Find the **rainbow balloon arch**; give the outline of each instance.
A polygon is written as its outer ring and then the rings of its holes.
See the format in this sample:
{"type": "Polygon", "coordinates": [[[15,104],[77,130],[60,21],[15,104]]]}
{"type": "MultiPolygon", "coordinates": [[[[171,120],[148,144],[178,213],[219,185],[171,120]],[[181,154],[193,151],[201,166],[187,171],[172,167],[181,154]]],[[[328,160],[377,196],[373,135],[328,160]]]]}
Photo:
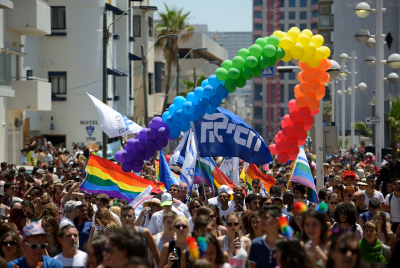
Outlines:
{"type": "Polygon", "coordinates": [[[223,99],[227,98],[229,94],[246,85],[246,81],[261,75],[263,68],[275,66],[278,60],[287,62],[293,59],[299,61],[298,67],[302,70],[298,75],[299,84],[294,87],[295,99],[289,101],[289,114],[285,115],[281,123],[282,130],[275,135],[275,144],[270,145],[269,149],[272,154],[277,155],[277,160],[281,163],[285,163],[289,160],[295,160],[299,152],[299,146],[305,143],[307,136],[306,131],[311,129],[314,122],[313,116],[319,112],[320,101],[325,95],[325,84],[331,79],[327,71],[331,65],[329,58],[331,49],[322,45],[325,39],[319,34],[314,35],[309,28],[301,31],[296,27],[292,27],[287,33],[280,31],[275,31],[271,36],[257,39],[254,44],[247,49],[243,48],[238,51],[238,55],[231,60],[225,60],[220,68],[216,69],[215,74],[202,81],[201,86],[188,93],[186,98],[177,95],[167,111],[163,113],[162,118],[158,117],[153,118],[149,124],[148,128],[144,128],[137,134],[135,139],[130,139],[127,143],[124,150],[117,153],[115,157],[117,161],[122,162],[122,169],[126,172],[141,172],[145,160],[149,160],[154,154],[156,150],[160,150],[168,144],[168,140],[173,140],[179,137],[181,133],[189,130],[192,123],[206,114],[213,114],[220,105],[223,99]]]}

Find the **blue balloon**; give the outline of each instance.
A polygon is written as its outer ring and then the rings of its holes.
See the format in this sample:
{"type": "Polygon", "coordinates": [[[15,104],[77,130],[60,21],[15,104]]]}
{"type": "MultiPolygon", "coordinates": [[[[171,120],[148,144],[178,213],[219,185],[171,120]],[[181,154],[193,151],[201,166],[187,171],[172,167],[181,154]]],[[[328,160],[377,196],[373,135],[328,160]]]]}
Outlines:
{"type": "Polygon", "coordinates": [[[215,107],[215,108],[219,107],[222,101],[217,95],[214,95],[210,97],[209,100],[210,106],[215,107]]]}
{"type": "Polygon", "coordinates": [[[177,122],[178,123],[174,117],[173,115],[169,115],[167,118],[166,122],[169,127],[172,127],[177,126],[177,122]]]}
{"type": "Polygon", "coordinates": [[[194,95],[198,98],[196,99],[201,99],[201,98],[205,97],[204,92],[204,91],[203,87],[196,87],[194,91],[194,95]]]}
{"type": "Polygon", "coordinates": [[[177,122],[178,120],[178,123],[182,121],[187,120],[187,115],[181,110],[183,109],[179,109],[175,111],[174,117],[177,122]]]}
{"type": "Polygon", "coordinates": [[[207,114],[214,114],[216,112],[216,108],[214,107],[209,106],[206,110],[205,110],[207,114]]]}
{"type": "Polygon", "coordinates": [[[207,85],[209,85],[208,79],[206,79],[201,82],[201,87],[203,87],[203,88],[207,85]]]}
{"type": "Polygon", "coordinates": [[[198,118],[194,113],[193,111],[193,113],[188,115],[188,120],[191,122],[193,122],[197,120],[198,118]]]}
{"type": "Polygon", "coordinates": [[[137,150],[133,152],[133,155],[134,159],[139,160],[143,160],[144,152],[143,150],[137,150]]]}
{"type": "MultiPolygon", "coordinates": [[[[132,171],[136,173],[137,173],[141,172],[143,167],[142,166],[138,167],[133,166],[132,171]]],[[[143,160],[142,161],[143,163],[143,160]]]]}
{"type": "Polygon", "coordinates": [[[194,105],[197,105],[198,104],[198,100],[199,100],[196,96],[194,92],[189,92],[187,95],[187,101],[191,101],[194,105]]]}
{"type": "Polygon", "coordinates": [[[125,146],[126,151],[127,150],[131,150],[132,151],[136,150],[135,145],[134,147],[134,143],[136,139],[132,138],[128,140],[125,146]]]}
{"type": "Polygon", "coordinates": [[[221,85],[216,88],[216,92],[217,96],[221,99],[225,99],[229,94],[229,91],[222,85],[221,85]]]}
{"type": "Polygon", "coordinates": [[[204,97],[200,99],[198,105],[200,108],[205,110],[209,105],[209,100],[205,97],[204,97]]]}
{"type": "Polygon", "coordinates": [[[183,106],[181,105],[187,100],[182,96],[179,96],[175,97],[175,98],[173,102],[175,106],[175,108],[176,106],[178,110],[179,109],[183,106]]]}
{"type": "Polygon", "coordinates": [[[198,106],[196,106],[194,113],[194,115],[198,118],[203,118],[205,114],[205,109],[203,109],[198,106]]]}
{"type": "Polygon", "coordinates": [[[195,108],[195,105],[190,101],[186,101],[182,106],[182,111],[186,114],[188,115],[193,113],[195,108]]]}
{"type": "Polygon", "coordinates": [[[216,94],[216,92],[214,88],[210,85],[206,85],[208,86],[204,87],[204,93],[206,97],[210,97],[216,94]]]}
{"type": "Polygon", "coordinates": [[[167,111],[163,113],[162,115],[162,119],[165,123],[167,118],[170,114],[169,111],[167,111]]]}
{"type": "Polygon", "coordinates": [[[171,138],[175,139],[179,137],[181,132],[179,128],[177,127],[171,127],[169,130],[169,134],[171,138]]]}
{"type": "Polygon", "coordinates": [[[169,113],[169,115],[173,115],[174,113],[178,108],[173,104],[172,103],[169,107],[168,111],[169,113]]]}
{"type": "Polygon", "coordinates": [[[216,88],[220,85],[221,81],[215,76],[217,75],[213,75],[209,76],[208,80],[209,84],[215,88],[216,88]]]}
{"type": "Polygon", "coordinates": [[[188,121],[182,121],[180,122],[179,122],[178,126],[180,130],[180,131],[185,132],[189,130],[191,125],[190,126],[190,122],[188,121]]]}

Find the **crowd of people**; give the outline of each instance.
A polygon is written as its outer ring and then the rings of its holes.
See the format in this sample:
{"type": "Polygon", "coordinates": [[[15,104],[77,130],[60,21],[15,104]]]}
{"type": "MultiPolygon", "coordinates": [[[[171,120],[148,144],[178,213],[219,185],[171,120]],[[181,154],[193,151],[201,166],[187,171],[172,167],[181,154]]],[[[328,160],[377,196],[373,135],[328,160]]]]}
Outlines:
{"type": "MultiPolygon", "coordinates": [[[[25,150],[30,154],[28,163],[34,166],[30,175],[23,166],[17,170],[15,164],[2,162],[0,173],[0,267],[141,267],[187,267],[212,268],[301,267],[312,268],[316,267],[361,268],[398,267],[400,246],[400,164],[387,157],[387,163],[380,167],[375,166],[372,156],[359,152],[332,156],[324,166],[324,188],[318,192],[318,199],[315,203],[308,200],[306,187],[290,181],[291,167],[282,165],[258,166],[261,172],[273,176],[277,183],[265,194],[262,190],[262,182],[258,179],[253,179],[251,186],[243,179],[232,189],[226,185],[219,186],[217,197],[209,186],[199,185],[198,191],[194,191],[184,182],[172,185],[165,191],[154,187],[139,214],[124,200],[101,194],[94,194],[80,191],[79,187],[85,176],[85,166],[90,155],[99,152],[97,144],[75,148],[72,154],[61,147],[55,148],[50,144],[39,150],[33,142],[27,141],[25,150]],[[187,244],[191,238],[198,240],[198,249],[187,244]],[[289,234],[281,225],[285,220],[293,232],[289,234]],[[37,156],[42,151],[46,154],[43,161],[37,156]]],[[[155,172],[154,161],[148,161],[148,167],[140,174],[144,179],[151,180],[155,172]]],[[[311,170],[315,169],[311,154],[307,156],[311,170]]],[[[179,175],[179,166],[170,166],[179,175]]],[[[245,163],[240,163],[241,170],[245,163]]]]}

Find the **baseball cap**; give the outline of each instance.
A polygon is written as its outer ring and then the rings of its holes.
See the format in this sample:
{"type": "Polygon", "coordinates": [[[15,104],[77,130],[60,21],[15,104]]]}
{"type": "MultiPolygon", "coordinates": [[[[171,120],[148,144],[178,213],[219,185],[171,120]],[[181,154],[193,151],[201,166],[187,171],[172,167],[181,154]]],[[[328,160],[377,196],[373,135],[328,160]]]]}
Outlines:
{"type": "Polygon", "coordinates": [[[169,206],[173,204],[173,200],[172,195],[168,193],[164,193],[161,197],[161,206],[169,206]]]}
{"type": "Polygon", "coordinates": [[[64,212],[67,213],[72,211],[77,207],[83,204],[82,203],[81,201],[76,201],[70,200],[66,202],[64,206],[64,212]]]}
{"type": "Polygon", "coordinates": [[[366,182],[366,178],[362,178],[364,179],[360,179],[362,180],[356,184],[360,185],[368,185],[366,182]]]}
{"type": "Polygon", "coordinates": [[[22,237],[25,238],[30,236],[41,235],[48,235],[43,229],[39,223],[35,222],[28,224],[22,228],[21,233],[22,237]]]}
{"type": "Polygon", "coordinates": [[[153,187],[150,194],[152,195],[161,194],[162,192],[160,188],[156,187],[154,189],[153,187]]]}
{"type": "Polygon", "coordinates": [[[230,187],[226,185],[222,185],[218,190],[219,193],[225,192],[229,194],[233,194],[234,192],[229,188],[230,187]]]}
{"type": "Polygon", "coordinates": [[[93,194],[86,191],[84,191],[83,194],[86,195],[91,195],[93,194]]]}
{"type": "Polygon", "coordinates": [[[36,172],[40,174],[45,174],[45,171],[42,169],[38,169],[36,172]]]}

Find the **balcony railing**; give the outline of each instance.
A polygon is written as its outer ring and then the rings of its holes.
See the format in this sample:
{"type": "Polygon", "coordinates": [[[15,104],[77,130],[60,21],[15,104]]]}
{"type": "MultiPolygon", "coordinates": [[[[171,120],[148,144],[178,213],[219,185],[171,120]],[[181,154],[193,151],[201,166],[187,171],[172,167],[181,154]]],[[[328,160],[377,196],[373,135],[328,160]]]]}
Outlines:
{"type": "Polygon", "coordinates": [[[319,26],[325,27],[328,26],[334,26],[334,15],[321,15],[320,13],[319,18],[319,26]]]}

